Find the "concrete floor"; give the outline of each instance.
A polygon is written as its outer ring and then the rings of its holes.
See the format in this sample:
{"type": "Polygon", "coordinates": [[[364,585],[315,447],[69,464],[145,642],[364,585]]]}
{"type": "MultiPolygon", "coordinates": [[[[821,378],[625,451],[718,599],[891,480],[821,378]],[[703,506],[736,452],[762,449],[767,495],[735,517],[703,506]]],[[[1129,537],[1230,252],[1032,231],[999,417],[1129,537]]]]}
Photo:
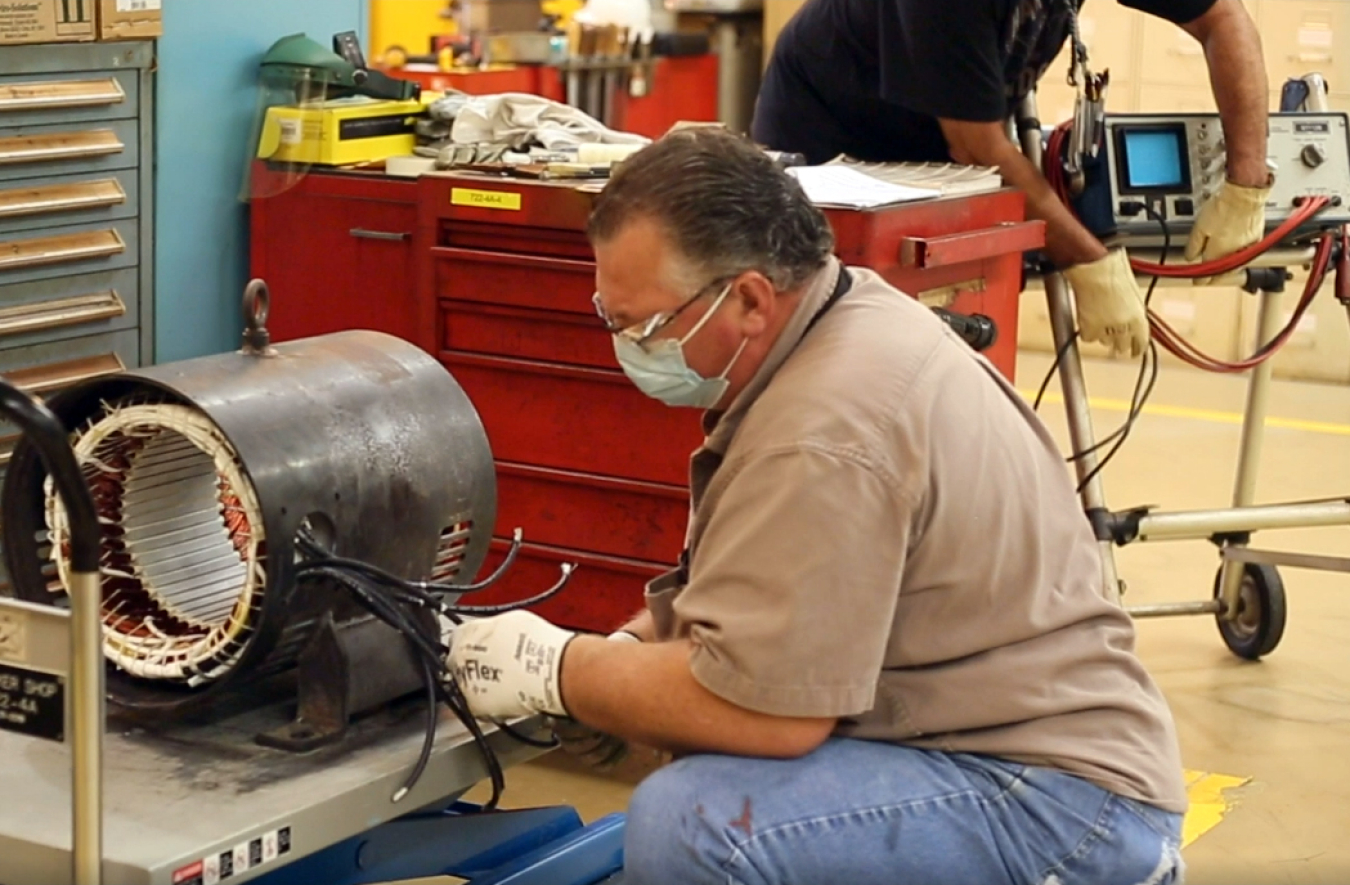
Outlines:
{"type": "MultiPolygon", "coordinates": [[[[1350,882],[1350,588],[1350,576],[1285,569],[1290,612],[1285,640],[1274,654],[1256,665],[1237,660],[1223,645],[1211,616],[1139,621],[1140,653],[1168,696],[1179,726],[1186,766],[1196,772],[1229,775],[1247,781],[1219,798],[1223,820],[1185,848],[1189,882],[1199,885],[1298,883],[1321,885],[1350,882]]],[[[1149,410],[1138,422],[1130,441],[1104,473],[1110,507],[1154,504],[1169,510],[1226,506],[1231,494],[1245,381],[1165,365],[1149,410]]],[[[1261,466],[1258,501],[1270,502],[1329,496],[1350,490],[1350,388],[1277,381],[1261,466]]],[[[654,760],[632,760],[612,776],[597,776],[558,754],[508,771],[505,807],[571,803],[589,820],[624,808],[629,794],[654,760]]],[[[1129,585],[1126,603],[1171,602],[1209,597],[1217,556],[1205,542],[1135,544],[1118,552],[1119,569],[1129,585]]],[[[1134,369],[1126,364],[1100,362],[1087,365],[1096,426],[1105,434],[1119,424],[1134,381],[1134,369]]],[[[1254,546],[1350,556],[1350,527],[1262,533],[1254,546]]],[[[1034,390],[1050,363],[1044,354],[1023,354],[1019,364],[1019,388],[1034,390]]],[[[1068,443],[1058,397],[1050,397],[1041,410],[1065,448],[1068,443]]]]}

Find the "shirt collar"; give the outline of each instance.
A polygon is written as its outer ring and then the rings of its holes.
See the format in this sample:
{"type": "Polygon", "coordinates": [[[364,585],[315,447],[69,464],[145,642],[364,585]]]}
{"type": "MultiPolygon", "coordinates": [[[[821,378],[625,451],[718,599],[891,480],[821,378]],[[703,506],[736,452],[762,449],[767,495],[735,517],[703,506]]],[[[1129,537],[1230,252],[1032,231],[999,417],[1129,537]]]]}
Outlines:
{"type": "Polygon", "coordinates": [[[765,359],[752,378],[724,411],[708,410],[703,416],[703,427],[706,437],[704,448],[720,454],[724,454],[745,415],[804,337],[812,320],[827,302],[838,283],[844,267],[837,257],[831,256],[826,265],[807,283],[791,317],[770,349],[765,359]]]}

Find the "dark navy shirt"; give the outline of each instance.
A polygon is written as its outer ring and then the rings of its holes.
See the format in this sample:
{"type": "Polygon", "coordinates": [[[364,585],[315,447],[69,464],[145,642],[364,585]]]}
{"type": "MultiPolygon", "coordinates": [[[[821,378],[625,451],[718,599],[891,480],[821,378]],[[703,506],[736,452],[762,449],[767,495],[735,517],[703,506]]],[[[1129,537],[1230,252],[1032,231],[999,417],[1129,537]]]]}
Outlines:
{"type": "MultiPolygon", "coordinates": [[[[752,136],[771,149],[805,153],[810,163],[823,163],[843,152],[867,161],[944,161],[950,158],[937,118],[971,121],[1003,121],[1036,83],[1059,52],[1069,32],[1071,0],[809,0],[780,34],[757,105],[752,136]]],[[[1214,0],[1119,0],[1125,5],[1179,24],[1194,20],[1210,8],[1214,0]]]]}

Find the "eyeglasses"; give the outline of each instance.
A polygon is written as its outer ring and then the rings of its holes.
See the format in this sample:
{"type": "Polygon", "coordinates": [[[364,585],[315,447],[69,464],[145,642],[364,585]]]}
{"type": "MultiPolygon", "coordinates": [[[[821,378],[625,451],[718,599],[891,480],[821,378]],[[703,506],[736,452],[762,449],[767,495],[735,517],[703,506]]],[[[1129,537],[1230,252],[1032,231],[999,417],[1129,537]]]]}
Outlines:
{"type": "Polygon", "coordinates": [[[611,334],[621,336],[639,345],[645,344],[655,335],[676,319],[683,311],[717,287],[735,279],[737,275],[732,275],[713,280],[672,311],[661,311],[644,321],[625,327],[618,326],[604,309],[598,292],[594,294],[592,299],[597,314],[611,334]]]}

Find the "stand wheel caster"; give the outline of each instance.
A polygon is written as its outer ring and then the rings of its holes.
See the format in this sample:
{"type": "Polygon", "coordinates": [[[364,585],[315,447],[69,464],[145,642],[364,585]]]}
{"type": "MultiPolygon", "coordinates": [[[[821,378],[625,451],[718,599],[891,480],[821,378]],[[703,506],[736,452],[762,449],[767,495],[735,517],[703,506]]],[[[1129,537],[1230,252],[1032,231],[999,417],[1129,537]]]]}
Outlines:
{"type": "MultiPolygon", "coordinates": [[[[1218,630],[1229,650],[1239,657],[1248,660],[1256,660],[1273,652],[1280,642],[1285,629],[1287,612],[1285,590],[1278,571],[1274,566],[1252,563],[1244,563],[1237,609],[1230,621],[1221,613],[1216,614],[1218,630]]],[[[1214,586],[1214,595],[1217,599],[1221,593],[1222,567],[1216,575],[1214,586]]]]}

